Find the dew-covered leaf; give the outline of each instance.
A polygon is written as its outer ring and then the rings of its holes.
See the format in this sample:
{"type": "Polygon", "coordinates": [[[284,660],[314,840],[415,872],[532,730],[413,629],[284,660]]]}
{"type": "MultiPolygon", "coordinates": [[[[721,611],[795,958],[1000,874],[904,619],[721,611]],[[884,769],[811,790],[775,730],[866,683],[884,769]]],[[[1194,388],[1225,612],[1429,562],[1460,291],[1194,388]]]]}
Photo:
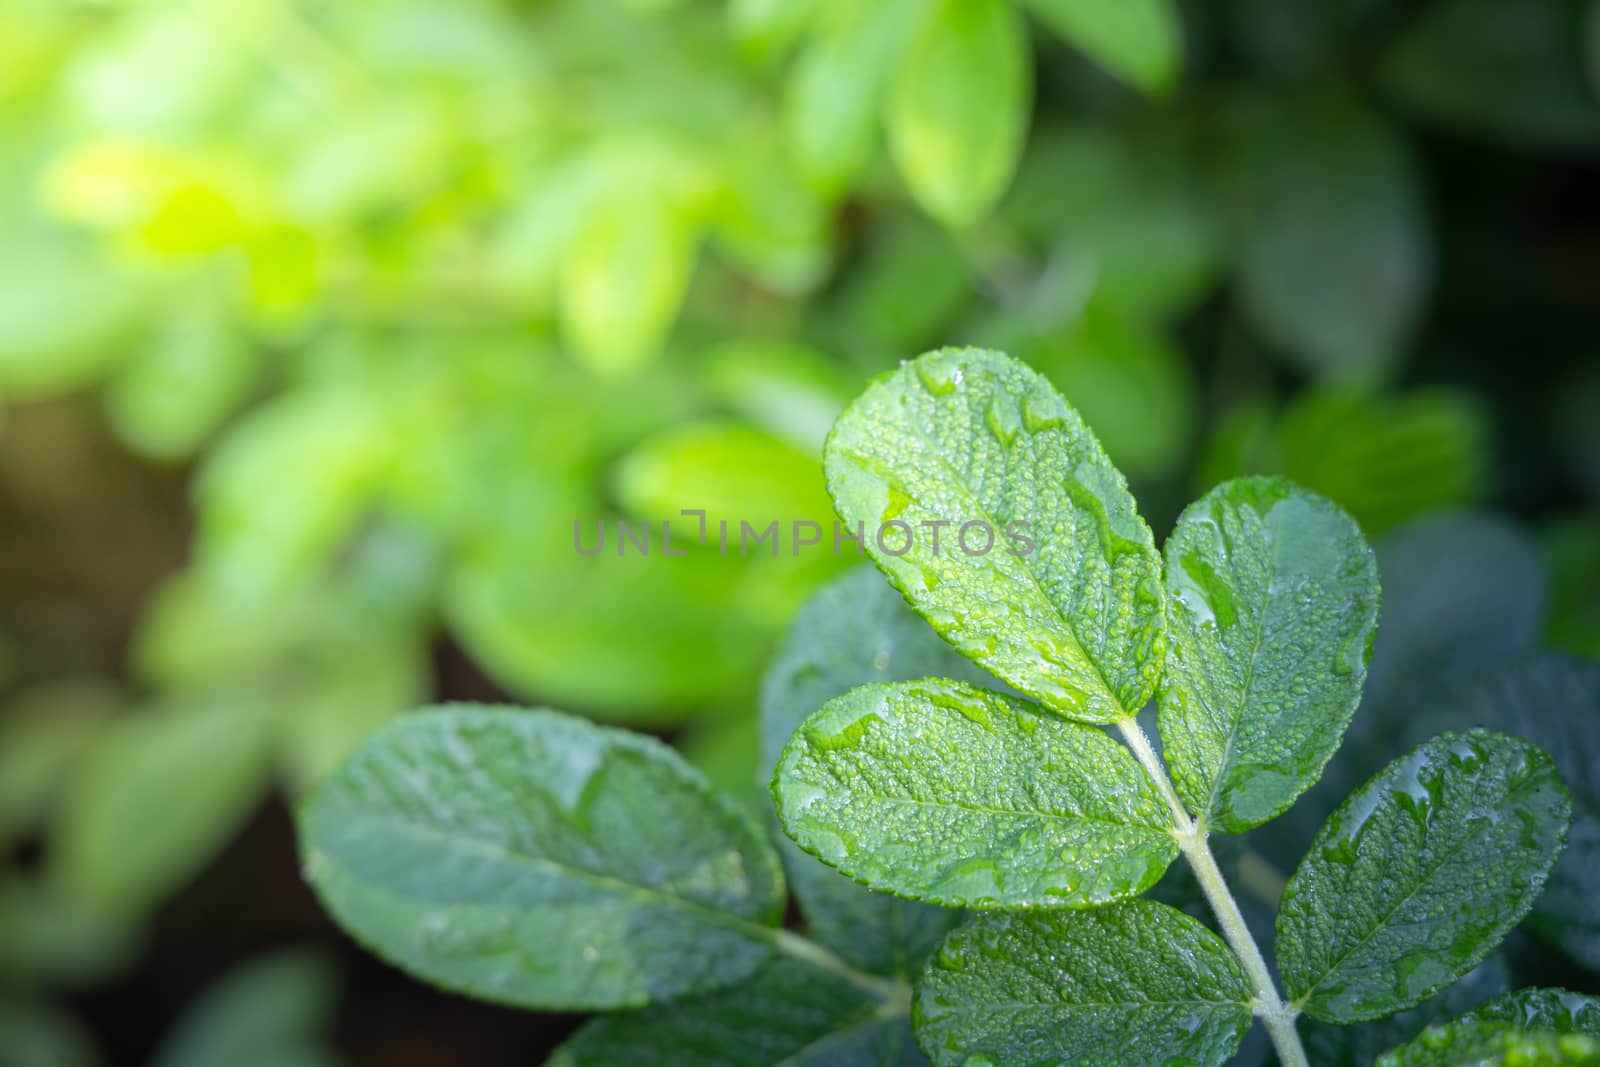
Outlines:
{"type": "Polygon", "coordinates": [[[868,887],[934,903],[990,909],[1087,906],[1129,896],[1153,884],[1176,855],[1169,812],[1130,753],[1100,730],[1062,720],[1017,699],[944,679],[862,686],[830,702],[804,723],[786,749],[773,782],[782,827],[805,849],[868,887]]]}
{"type": "Polygon", "coordinates": [[[1416,1037],[1425,1027],[1452,1019],[1489,998],[1505,993],[1511,984],[1507,964],[1500,954],[1491,956],[1457,982],[1417,1007],[1369,1022],[1345,1025],[1323,1023],[1313,1019],[1303,1020],[1298,1027],[1310,1061],[1320,1067],[1370,1067],[1375,1059],[1383,1053],[1416,1037]]]}
{"type": "Polygon", "coordinates": [[[752,973],[768,958],[783,891],[776,858],[750,822],[669,749],[649,739],[552,712],[457,705],[407,715],[374,736],[325,782],[301,814],[301,848],[307,876],[330,912],[352,935],[382,957],[429,982],[495,1002],[550,1009],[598,1009],[634,1006],[731,983],[752,973]]]}
{"type": "Polygon", "coordinates": [[[1277,919],[1279,963],[1291,1001],[1314,1018],[1332,1022],[1353,1022],[1379,1017],[1419,1003],[1479,963],[1526,914],[1541,890],[1562,846],[1571,816],[1571,802],[1548,754],[1525,742],[1485,730],[1436,737],[1383,769],[1332,814],[1286,888],[1277,919]]]}
{"type": "MultiPolygon", "coordinates": [[[[906,681],[927,677],[957,678],[979,685],[997,684],[942,640],[872,566],[865,564],[820,588],[799,612],[764,677],[761,695],[761,780],[770,781],[786,744],[804,720],[830,700],[866,683],[906,681]]],[[[867,890],[783,839],[779,842],[790,884],[811,935],[854,965],[876,972],[911,977],[925,956],[961,917],[959,910],[926,905],[867,890]]]]}
{"type": "Polygon", "coordinates": [[[1135,900],[1092,910],[981,916],[955,931],[931,960],[917,988],[913,1011],[918,1043],[938,1067],[970,1067],[975,1064],[1072,1064],[1076,1067],[1212,1067],[1229,1061],[1252,1023],[1250,987],[1227,944],[1199,922],[1163,904],[1135,900]]]}
{"type": "Polygon", "coordinates": [[[1378,616],[1379,588],[1376,560],[1355,522],[1335,504],[1281,479],[1252,478],[1223,483],[1185,511],[1165,547],[1169,646],[1159,719],[1165,754],[1179,792],[1190,811],[1218,829],[1237,833],[1275,817],[1313,783],[1338,747],[1360,699],[1378,616]]]}
{"type": "Polygon", "coordinates": [[[1008,186],[1017,167],[1027,129],[1031,84],[1031,53],[1023,21],[1009,0],[940,0],[898,65],[885,116],[890,149],[915,201],[944,224],[957,228],[973,224],[987,212],[1008,186]]]}
{"type": "Polygon", "coordinates": [[[1458,1020],[1429,1028],[1411,1042],[1378,1058],[1375,1067],[1593,1067],[1600,1062],[1600,1042],[1584,1035],[1560,1035],[1547,1031],[1527,1033],[1501,1021],[1458,1020]]]}
{"type": "Polygon", "coordinates": [[[1588,968],[1600,967],[1600,898],[1594,887],[1600,875],[1600,666],[1557,651],[1530,651],[1503,659],[1438,695],[1407,719],[1401,742],[1412,742],[1420,732],[1480,726],[1519,736],[1549,752],[1573,797],[1573,820],[1563,852],[1529,920],[1529,928],[1588,968]]]}
{"type": "Polygon", "coordinates": [[[943,349],[923,356],[873,384],[838,420],[824,455],[830,490],[843,521],[860,525],[868,553],[913,606],[962,652],[1011,685],[1066,717],[1102,724],[1135,715],[1156,690],[1165,642],[1159,556],[1124,481],[1082,421],[1044,377],[1001,353],[976,349],[943,349]]]}
{"type": "Polygon", "coordinates": [[[1167,90],[1178,78],[1182,59],[1182,26],[1177,6],[1172,0],[1118,0],[1114,3],[1101,0],[1030,0],[1030,6],[1037,16],[1111,72],[1147,91],[1167,90]]]}
{"type": "Polygon", "coordinates": [[[1498,997],[1475,1008],[1465,1016],[1469,1019],[1505,1021],[1524,1031],[1550,1031],[1558,1033],[1582,1033],[1600,1040],[1600,998],[1557,988],[1530,987],[1516,990],[1498,997]]]}
{"type": "Polygon", "coordinates": [[[555,1051],[546,1067],[635,1067],[641,1063],[667,1067],[911,1067],[920,1062],[903,1007],[898,1011],[841,976],[793,959],[776,959],[735,988],[630,1013],[611,1014],[591,1021],[555,1051]]]}

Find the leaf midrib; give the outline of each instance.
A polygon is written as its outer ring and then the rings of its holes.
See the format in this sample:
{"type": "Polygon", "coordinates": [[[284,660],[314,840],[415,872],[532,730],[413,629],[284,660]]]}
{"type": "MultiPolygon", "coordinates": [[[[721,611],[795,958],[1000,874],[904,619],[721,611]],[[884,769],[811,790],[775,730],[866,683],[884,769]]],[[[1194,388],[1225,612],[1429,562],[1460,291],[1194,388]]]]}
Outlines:
{"type": "Polygon", "coordinates": [[[1154,823],[1133,820],[1106,815],[1064,814],[1019,808],[995,808],[984,805],[954,801],[934,801],[869,792],[852,792],[847,796],[909,806],[935,808],[950,808],[986,814],[1013,816],[1028,819],[1063,821],[1080,821],[1113,826],[1126,830],[1144,831],[1170,842],[1170,827],[1166,822],[1154,823]]]}

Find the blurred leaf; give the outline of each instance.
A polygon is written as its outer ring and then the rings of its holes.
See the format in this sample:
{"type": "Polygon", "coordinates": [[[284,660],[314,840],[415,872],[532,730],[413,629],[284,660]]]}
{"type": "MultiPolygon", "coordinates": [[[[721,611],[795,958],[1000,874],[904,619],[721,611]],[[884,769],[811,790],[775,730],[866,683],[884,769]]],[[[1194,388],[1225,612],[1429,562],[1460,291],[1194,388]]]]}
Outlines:
{"type": "Polygon", "coordinates": [[[1559,147],[1592,147],[1600,144],[1600,101],[1586,69],[1583,51],[1585,19],[1590,13],[1586,0],[1545,0],[1539,3],[1504,4],[1489,0],[1447,0],[1428,5],[1410,31],[1391,48],[1384,63],[1384,82],[1395,96],[1426,116],[1460,128],[1518,142],[1559,147]]]}
{"type": "Polygon", "coordinates": [[[818,286],[830,267],[831,217],[820,199],[786,159],[781,145],[759,126],[740,139],[729,167],[728,184],[717,204],[715,237],[720,248],[732,261],[760,281],[782,293],[801,295],[818,286]]]}
{"type": "Polygon", "coordinates": [[[239,828],[263,797],[268,783],[270,712],[251,693],[194,693],[167,705],[128,712],[102,734],[64,796],[51,832],[50,864],[64,889],[97,907],[121,914],[140,915],[195,875],[239,828]]]}
{"type": "Polygon", "coordinates": [[[1078,124],[1068,128],[1042,130],[1033,137],[1016,183],[1001,209],[1001,216],[1063,269],[1079,265],[1093,278],[1092,293],[1098,302],[1137,315],[1184,311],[1205,293],[1218,274],[1222,234],[1213,210],[1200,193],[1197,169],[1180,137],[1182,129],[1129,127],[1078,124]]]}
{"type": "Polygon", "coordinates": [[[56,684],[29,691],[9,704],[0,718],[0,850],[31,830],[46,816],[72,771],[122,699],[117,690],[106,685],[85,682],[56,684]]]}
{"type": "Polygon", "coordinates": [[[1110,71],[1147,91],[1162,92],[1174,86],[1181,72],[1183,36],[1178,7],[1173,0],[1120,0],[1114,4],[1095,0],[1027,0],[1036,15],[1110,71]]]}
{"type": "Polygon", "coordinates": [[[1228,0],[1222,7],[1230,30],[1257,67],[1276,75],[1303,75],[1325,69],[1338,62],[1350,50],[1363,44],[1360,31],[1367,29],[1401,5],[1392,0],[1326,0],[1321,4],[1290,7],[1273,0],[1228,0]]]}
{"type": "Polygon", "coordinates": [[[834,514],[823,479],[820,460],[758,430],[735,423],[713,421],[685,424],[643,442],[619,462],[614,478],[616,497],[628,514],[653,525],[670,519],[677,550],[699,538],[702,520],[714,525],[723,520],[736,529],[744,521],[760,529],[776,519],[786,539],[794,523],[807,521],[830,533],[834,514]],[[704,510],[704,519],[680,516],[683,509],[704,510]]]}
{"type": "Polygon", "coordinates": [[[707,386],[720,401],[745,418],[811,456],[820,457],[824,438],[852,393],[846,378],[835,364],[820,353],[803,346],[776,342],[732,341],[710,353],[706,368],[707,386]]]}
{"type": "Polygon", "coordinates": [[[635,1007],[729,984],[754,973],[771,955],[783,900],[778,860],[757,829],[669,749],[656,741],[548,711],[457,705],[407,715],[367,742],[301,812],[301,850],[308,877],[328,911],[359,940],[416,977],[499,1004],[559,1010],[635,1007]]]}
{"type": "Polygon", "coordinates": [[[89,255],[70,245],[38,239],[6,239],[6,255],[0,259],[0,395],[11,401],[47,396],[93,384],[126,355],[120,343],[130,333],[139,311],[140,291],[96,263],[89,255]]]}
{"type": "Polygon", "coordinates": [[[728,6],[728,16],[734,34],[743,50],[757,60],[766,60],[780,54],[795,43],[816,17],[817,11],[827,0],[732,0],[728,6]]]}
{"type": "Polygon", "coordinates": [[[563,325],[577,356],[598,375],[626,376],[656,355],[678,316],[697,257],[701,228],[683,206],[649,188],[611,191],[596,203],[574,238],[562,267],[561,294],[563,325]]]}
{"type": "Polygon", "coordinates": [[[327,958],[307,950],[289,950],[253,960],[224,976],[187,1009],[155,1054],[151,1067],[211,1067],[224,1063],[241,1067],[333,1067],[340,1062],[324,1041],[332,1022],[337,979],[327,958]]]}
{"type": "Polygon", "coordinates": [[[209,578],[242,601],[261,600],[294,593],[314,580],[369,508],[392,461],[396,443],[387,432],[374,399],[349,387],[291,391],[250,415],[209,456],[195,486],[199,528],[196,538],[197,563],[209,578]]]}
{"type": "Polygon", "coordinates": [[[43,1004],[18,1001],[0,1001],[0,1067],[97,1067],[102,1061],[89,1034],[72,1018],[43,1004]]]}
{"type": "Polygon", "coordinates": [[[1241,311],[1261,336],[1307,372],[1323,377],[1366,380],[1381,376],[1406,349],[1432,280],[1433,254],[1421,187],[1407,146],[1395,130],[1348,99],[1305,98],[1265,115],[1241,152],[1235,190],[1243,217],[1237,285],[1241,311]]]}
{"type": "Polygon", "coordinates": [[[838,197],[867,163],[874,146],[879,105],[887,86],[892,65],[934,0],[886,0],[866,5],[849,0],[820,0],[816,35],[799,56],[786,91],[784,120],[790,148],[806,177],[825,197],[838,197]]]}
{"type": "Polygon", "coordinates": [[[8,878],[0,881],[0,942],[7,950],[0,954],[0,979],[20,985],[41,984],[74,988],[100,984],[133,962],[142,946],[139,925],[145,917],[119,914],[83,902],[57,881],[47,878],[8,878]]]}
{"type": "Polygon", "coordinates": [[[215,308],[184,309],[144,342],[110,381],[106,396],[109,419],[122,440],[147,457],[172,459],[193,453],[219,426],[254,388],[261,372],[261,354],[215,308]]]}
{"type": "Polygon", "coordinates": [[[1578,519],[1559,523],[1545,529],[1541,535],[1542,548],[1551,577],[1552,600],[1545,637],[1548,644],[1600,662],[1600,523],[1578,519]]]}
{"type": "Polygon", "coordinates": [[[972,294],[971,267],[949,235],[925,220],[895,215],[879,223],[864,247],[864,260],[843,282],[834,307],[824,320],[840,349],[864,353],[875,371],[883,368],[888,360],[917,352],[938,341],[972,294]]]}
{"type": "Polygon", "coordinates": [[[952,229],[969,226],[987,213],[1009,185],[1019,160],[1028,123],[1032,80],[1031,57],[1025,27],[1009,0],[938,0],[938,5],[898,64],[886,115],[889,147],[915,201],[952,229]]]}

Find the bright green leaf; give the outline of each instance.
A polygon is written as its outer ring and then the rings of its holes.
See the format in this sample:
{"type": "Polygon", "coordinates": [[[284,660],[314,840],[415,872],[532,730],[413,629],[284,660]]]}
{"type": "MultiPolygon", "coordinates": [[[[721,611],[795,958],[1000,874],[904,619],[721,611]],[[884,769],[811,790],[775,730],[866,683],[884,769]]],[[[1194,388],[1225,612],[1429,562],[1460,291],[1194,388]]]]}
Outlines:
{"type": "Polygon", "coordinates": [[[1175,83],[1181,71],[1183,41],[1182,24],[1175,0],[1028,0],[1036,15],[1114,74],[1148,91],[1165,91],[1175,83]]]}
{"type": "Polygon", "coordinates": [[[1006,189],[1015,173],[1027,128],[1031,85],[1031,54],[1024,25],[1009,0],[942,0],[897,68],[886,117],[889,147],[915,201],[950,228],[967,227],[986,214],[1006,189]]]}
{"type": "Polygon", "coordinates": [[[1354,521],[1335,504],[1280,479],[1253,478],[1226,482],[1185,510],[1165,547],[1169,646],[1159,721],[1165,756],[1187,809],[1221,831],[1240,832],[1283,813],[1314,782],[1339,746],[1359,702],[1378,619],[1379,583],[1375,558],[1354,521]]]}
{"type": "Polygon", "coordinates": [[[1001,353],[975,349],[945,349],[925,355],[875,383],[839,419],[824,455],[830,490],[843,521],[860,525],[868,553],[915,609],[962,652],[1022,692],[1069,718],[1102,724],[1134,715],[1154,694],[1165,645],[1160,563],[1149,529],[1139,517],[1124,479],[1111,465],[1094,437],[1046,379],[1001,353]]]}
{"type": "Polygon", "coordinates": [[[1130,753],[1101,731],[1057,718],[1016,699],[947,680],[929,679],[918,682],[866,685],[830,702],[804,723],[786,749],[774,780],[774,795],[783,829],[805,849],[870,888],[949,906],[995,909],[1086,906],[1133,895],[1154,883],[1176,855],[1169,812],[1130,753]]]}
{"type": "Polygon", "coordinates": [[[1557,988],[1524,988],[1507,993],[1473,1009],[1466,1018],[1478,1020],[1495,1020],[1507,1022],[1524,1031],[1551,1031],[1557,1033],[1579,1033],[1600,1039],[1600,998],[1557,988]]]}
{"type": "Polygon", "coordinates": [[[1091,910],[1020,915],[981,916],[953,933],[934,957],[918,986],[913,1015],[919,1044],[938,1067],[971,1067],[976,1064],[1072,1064],[1076,1067],[1219,1067],[1231,1058],[1252,1023],[1251,989],[1228,945],[1201,923],[1162,903],[1134,901],[1091,910]]]}
{"type": "Polygon", "coordinates": [[[308,878],[331,913],[361,942],[392,963],[441,986],[499,1003],[556,1010],[605,1009],[639,1005],[728,984],[753,973],[769,956],[783,894],[777,859],[747,819],[665,745],[553,712],[457,705],[407,715],[369,740],[316,794],[301,816],[301,847],[308,878]]]}
{"type": "Polygon", "coordinates": [[[670,1067],[910,1067],[916,1055],[906,1018],[842,977],[794,960],[778,959],[735,988],[634,1013],[608,1015],[590,1022],[556,1051],[545,1067],[633,1067],[643,1064],[670,1067]]]}
{"type": "Polygon", "coordinates": [[[1455,980],[1482,960],[1531,908],[1559,854],[1571,816],[1571,803],[1549,756],[1526,742],[1481,730],[1439,736],[1386,767],[1331,815],[1285,890],[1277,920],[1279,963],[1291,1002],[1316,1019],[1333,1022],[1359,1022],[1411,1007],[1455,980]]]}

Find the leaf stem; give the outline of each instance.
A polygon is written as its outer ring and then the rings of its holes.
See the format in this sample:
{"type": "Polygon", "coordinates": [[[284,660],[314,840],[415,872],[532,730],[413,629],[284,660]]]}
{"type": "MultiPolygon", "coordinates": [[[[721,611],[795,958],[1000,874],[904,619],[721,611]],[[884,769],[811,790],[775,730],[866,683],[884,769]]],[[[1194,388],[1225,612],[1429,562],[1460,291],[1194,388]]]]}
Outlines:
{"type": "Polygon", "coordinates": [[[837,975],[883,1002],[886,1009],[893,1009],[892,1015],[909,1014],[912,994],[908,984],[900,980],[867,973],[856,969],[830,950],[806,938],[785,929],[771,930],[776,949],[782,954],[837,975]]]}
{"type": "Polygon", "coordinates": [[[1191,818],[1178,795],[1163,765],[1136,719],[1131,716],[1117,721],[1118,730],[1173,811],[1175,839],[1194,872],[1229,945],[1241,963],[1255,993],[1252,1010],[1263,1022],[1283,1067],[1308,1067],[1308,1061],[1294,1024],[1298,1013],[1281,998],[1265,959],[1245,921],[1208,844],[1205,820],[1191,818]]]}

